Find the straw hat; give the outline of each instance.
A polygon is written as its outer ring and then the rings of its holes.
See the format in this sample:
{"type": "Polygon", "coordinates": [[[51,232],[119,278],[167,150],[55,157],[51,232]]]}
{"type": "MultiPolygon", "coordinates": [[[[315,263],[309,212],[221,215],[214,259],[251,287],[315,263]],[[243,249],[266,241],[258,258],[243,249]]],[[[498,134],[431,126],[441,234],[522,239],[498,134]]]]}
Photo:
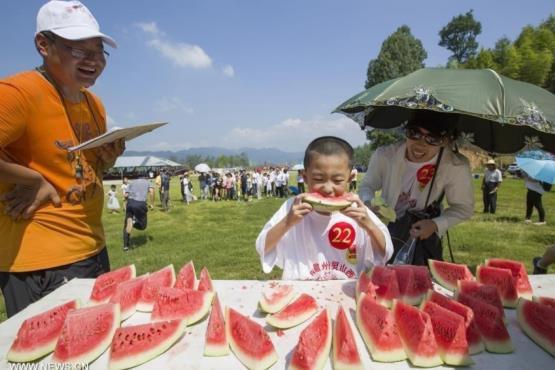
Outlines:
{"type": "Polygon", "coordinates": [[[486,163],[486,165],[496,165],[495,161],[493,159],[489,159],[486,163]]]}

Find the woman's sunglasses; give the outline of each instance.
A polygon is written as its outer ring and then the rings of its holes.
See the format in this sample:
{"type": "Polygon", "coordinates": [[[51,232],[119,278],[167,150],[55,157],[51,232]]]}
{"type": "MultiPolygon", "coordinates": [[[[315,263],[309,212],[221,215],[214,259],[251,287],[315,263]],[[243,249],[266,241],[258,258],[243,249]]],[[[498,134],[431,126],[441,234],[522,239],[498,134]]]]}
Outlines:
{"type": "Polygon", "coordinates": [[[407,127],[405,130],[405,134],[408,139],[412,140],[417,141],[423,138],[427,144],[434,146],[439,146],[443,144],[445,140],[445,136],[439,136],[431,134],[426,134],[421,131],[418,127],[407,127]]]}

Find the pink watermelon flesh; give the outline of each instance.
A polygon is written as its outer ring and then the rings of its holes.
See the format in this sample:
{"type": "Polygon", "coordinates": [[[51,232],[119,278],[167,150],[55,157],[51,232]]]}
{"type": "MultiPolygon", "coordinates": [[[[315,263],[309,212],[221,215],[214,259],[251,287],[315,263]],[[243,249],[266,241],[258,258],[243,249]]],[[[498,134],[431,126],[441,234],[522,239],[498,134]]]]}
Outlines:
{"type": "Polygon", "coordinates": [[[294,298],[295,294],[293,285],[282,284],[275,282],[269,282],[265,287],[262,292],[262,296],[259,302],[260,307],[264,312],[271,313],[276,313],[282,309],[294,298]]]}
{"type": "Polygon", "coordinates": [[[463,293],[459,293],[457,299],[459,302],[471,308],[474,314],[474,320],[482,336],[487,351],[495,353],[509,353],[513,351],[513,348],[510,336],[504,324],[503,319],[496,307],[470,295],[463,293]]]}
{"type": "Polygon", "coordinates": [[[118,303],[120,306],[121,321],[125,320],[135,313],[138,302],[141,296],[142,290],[148,276],[147,274],[119,284],[114,295],[109,300],[110,303],[118,303]]]}
{"type": "Polygon", "coordinates": [[[202,291],[209,291],[213,292],[214,290],[212,282],[209,271],[206,267],[203,267],[200,273],[199,282],[197,289],[197,290],[202,291]]]}
{"type": "Polygon", "coordinates": [[[406,354],[400,339],[394,317],[392,312],[382,305],[369,295],[362,294],[357,304],[356,318],[357,326],[374,361],[383,362],[396,362],[406,359],[406,354]]]}
{"type": "Polygon", "coordinates": [[[555,308],[550,307],[537,302],[521,299],[518,304],[517,309],[517,320],[522,330],[537,344],[555,358],[555,308]]]}
{"type": "Polygon", "coordinates": [[[186,321],[187,325],[193,324],[201,320],[207,314],[210,309],[214,293],[207,291],[163,287],[159,289],[157,298],[155,302],[151,316],[151,320],[155,321],[181,319],[186,321]]]}
{"type": "Polygon", "coordinates": [[[125,369],[142,364],[160,355],[172,346],[183,334],[186,328],[186,323],[181,320],[172,320],[174,321],[159,322],[118,328],[115,332],[111,346],[109,368],[112,370],[125,369]]]}
{"type": "Polygon", "coordinates": [[[173,265],[168,265],[168,266],[149,275],[143,286],[140,299],[137,305],[137,311],[151,312],[158,294],[159,289],[163,287],[172,287],[176,281],[173,265]]]}
{"type": "Polygon", "coordinates": [[[57,342],[52,359],[53,363],[78,363],[87,364],[91,362],[101,355],[110,345],[114,334],[120,323],[120,314],[119,305],[110,303],[103,304],[82,308],[70,311],[67,316],[60,336],[57,342]]]}
{"type": "Polygon", "coordinates": [[[226,317],[225,315],[226,330],[232,351],[233,351],[238,359],[249,369],[266,369],[273,365],[277,360],[277,354],[273,344],[269,336],[261,325],[242,315],[231,308],[226,308],[226,317]]]}
{"type": "Polygon", "coordinates": [[[274,314],[268,315],[266,318],[267,323],[277,328],[285,329],[293,327],[302,323],[314,315],[317,311],[319,306],[316,300],[310,295],[303,293],[296,299],[283,308],[282,310],[274,314]]]}
{"type": "Polygon", "coordinates": [[[539,297],[535,296],[534,295],[533,300],[539,303],[547,306],[553,308],[555,308],[555,298],[546,297],[540,296],[539,297]]]}
{"type": "Polygon", "coordinates": [[[479,265],[477,269],[477,279],[481,284],[495,285],[501,297],[504,307],[515,308],[518,301],[518,294],[516,288],[516,283],[513,277],[511,270],[502,268],[491,267],[479,265]]]}
{"type": "Polygon", "coordinates": [[[431,320],[428,314],[420,311],[414,307],[396,300],[393,308],[393,312],[398,329],[400,337],[410,362],[415,366],[427,367],[438,366],[443,363],[440,356],[438,346],[434,334],[431,320]]]}
{"type": "Polygon", "coordinates": [[[423,266],[400,265],[396,266],[394,265],[389,267],[395,271],[397,278],[400,292],[401,300],[407,304],[416,305],[420,304],[423,299],[426,295],[429,289],[433,287],[431,279],[427,268],[423,266]]]}
{"type": "Polygon", "coordinates": [[[469,347],[469,352],[471,355],[483,352],[485,348],[481,335],[474,321],[474,315],[472,309],[464,305],[437,292],[430,290],[427,297],[427,300],[435,303],[459,315],[465,320],[466,332],[466,337],[469,347]]]}
{"type": "Polygon", "coordinates": [[[397,299],[400,298],[400,292],[396,275],[394,270],[387,267],[381,266],[374,266],[370,273],[371,281],[376,287],[376,295],[378,302],[388,307],[391,307],[393,303],[393,299],[397,299]]]}
{"type": "Polygon", "coordinates": [[[95,304],[106,303],[116,291],[117,286],[121,283],[136,277],[136,270],[133,264],[103,274],[97,277],[94,284],[90,297],[90,303],[95,304]]]}
{"type": "Polygon", "coordinates": [[[431,301],[427,301],[423,306],[423,312],[427,313],[430,317],[434,334],[438,347],[441,358],[446,364],[456,366],[466,366],[472,363],[469,354],[469,346],[466,337],[466,330],[464,318],[457,314],[431,301]]]}
{"type": "Polygon", "coordinates": [[[484,301],[496,307],[499,311],[500,315],[504,317],[505,315],[503,304],[498,290],[496,286],[492,285],[488,285],[473,281],[459,281],[457,293],[463,293],[467,294],[484,301]]]}
{"type": "Polygon", "coordinates": [[[457,287],[457,281],[461,280],[466,281],[471,281],[475,279],[467,266],[463,264],[457,264],[448,262],[429,259],[428,262],[431,274],[438,284],[451,291],[454,291],[457,287]]]}
{"type": "Polygon", "coordinates": [[[229,345],[225,327],[224,315],[217,295],[215,295],[213,301],[212,308],[206,332],[205,348],[204,353],[205,356],[224,356],[229,354],[229,345]]]}
{"type": "Polygon", "coordinates": [[[364,272],[361,272],[359,277],[356,283],[355,291],[356,293],[356,300],[358,301],[359,298],[362,293],[371,295],[374,298],[376,298],[376,291],[377,287],[372,283],[370,278],[368,274],[364,272]]]}
{"type": "Polygon", "coordinates": [[[333,337],[333,365],[334,369],[349,369],[353,370],[358,369],[363,369],[362,363],[359,354],[353,332],[348,319],[342,306],[340,306],[338,310],[335,322],[333,337]]]}
{"type": "Polygon", "coordinates": [[[34,361],[52,352],[61,333],[66,316],[72,310],[78,308],[80,304],[78,300],[74,300],[55,307],[25,320],[19,329],[16,337],[6,357],[7,360],[13,362],[27,362],[34,361]]]}
{"type": "Polygon", "coordinates": [[[511,260],[494,258],[486,260],[486,266],[492,267],[503,268],[511,270],[512,275],[516,282],[516,287],[519,298],[520,297],[528,299],[531,299],[533,293],[524,264],[522,262],[511,260]]]}
{"type": "Polygon", "coordinates": [[[194,266],[193,261],[189,261],[188,263],[183,266],[180,270],[176,279],[175,286],[176,288],[191,289],[195,289],[196,279],[196,275],[194,266]]]}
{"type": "Polygon", "coordinates": [[[322,369],[326,363],[329,355],[332,339],[332,334],[331,321],[327,309],[323,309],[314,319],[301,333],[297,344],[293,351],[291,358],[289,369],[301,370],[316,369],[322,369]]]}

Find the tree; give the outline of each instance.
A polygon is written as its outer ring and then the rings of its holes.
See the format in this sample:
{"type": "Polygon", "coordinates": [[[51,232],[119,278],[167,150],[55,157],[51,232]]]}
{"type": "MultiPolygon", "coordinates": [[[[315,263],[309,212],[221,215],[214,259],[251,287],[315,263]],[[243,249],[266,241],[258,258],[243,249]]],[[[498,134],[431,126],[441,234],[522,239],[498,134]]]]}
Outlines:
{"type": "Polygon", "coordinates": [[[517,49],[511,42],[508,38],[504,37],[497,41],[493,50],[493,60],[498,67],[498,72],[503,75],[514,79],[518,79],[520,70],[522,64],[520,55],[517,49]]]}
{"type": "Polygon", "coordinates": [[[354,162],[355,166],[362,166],[366,167],[368,164],[371,156],[374,150],[371,147],[371,143],[367,143],[362,145],[354,148],[354,162]]]}
{"type": "Polygon", "coordinates": [[[459,63],[465,63],[477,53],[478,45],[476,38],[481,32],[481,23],[473,18],[473,10],[471,10],[465,14],[453,17],[451,21],[439,31],[440,40],[439,45],[446,48],[454,54],[449,59],[455,59],[459,63]]]}
{"type": "Polygon", "coordinates": [[[371,60],[368,65],[367,78],[364,88],[368,88],[382,82],[395,78],[404,76],[414,71],[424,67],[423,61],[427,58],[427,53],[423,47],[421,41],[417,39],[412,35],[409,27],[405,25],[400,27],[382,43],[381,49],[376,59],[371,60]]]}
{"type": "Polygon", "coordinates": [[[481,49],[479,53],[474,57],[470,58],[466,64],[466,68],[473,69],[484,69],[489,68],[494,70],[498,69],[496,64],[494,60],[494,55],[492,51],[488,49],[481,49]]]}
{"type": "Polygon", "coordinates": [[[367,138],[370,142],[370,149],[373,151],[380,147],[392,144],[403,140],[403,136],[400,130],[394,129],[393,130],[389,129],[375,129],[367,132],[367,138]]]}

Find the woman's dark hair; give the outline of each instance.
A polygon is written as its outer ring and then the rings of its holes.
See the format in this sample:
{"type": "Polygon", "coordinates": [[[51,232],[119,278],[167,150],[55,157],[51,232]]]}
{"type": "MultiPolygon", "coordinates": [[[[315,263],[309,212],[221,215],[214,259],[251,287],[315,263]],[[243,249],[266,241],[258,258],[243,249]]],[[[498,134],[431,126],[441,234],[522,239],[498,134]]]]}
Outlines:
{"type": "Polygon", "coordinates": [[[316,153],[322,155],[336,155],[343,154],[347,155],[349,162],[349,168],[354,167],[354,150],[348,142],[340,138],[332,136],[325,136],[314,139],[306,149],[304,157],[304,167],[305,169],[309,167],[312,153],[316,153]]]}

